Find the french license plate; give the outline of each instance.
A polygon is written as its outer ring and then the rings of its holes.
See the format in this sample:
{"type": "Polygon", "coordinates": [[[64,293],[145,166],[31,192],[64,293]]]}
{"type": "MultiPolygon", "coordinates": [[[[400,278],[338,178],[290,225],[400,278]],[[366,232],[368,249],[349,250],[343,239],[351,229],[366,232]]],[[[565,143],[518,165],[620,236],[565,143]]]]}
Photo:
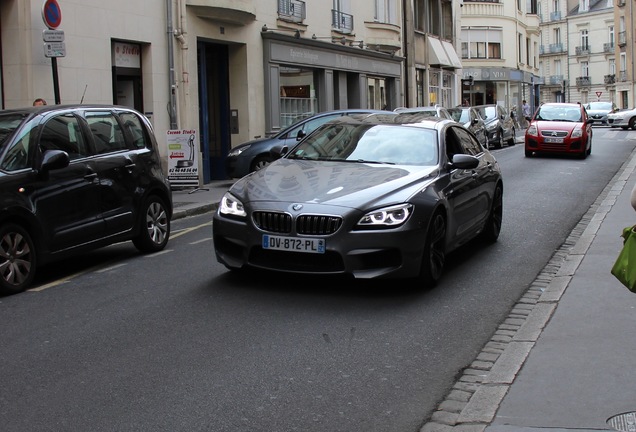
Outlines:
{"type": "Polygon", "coordinates": [[[277,250],[310,253],[316,253],[323,254],[325,253],[326,243],[324,239],[276,236],[268,235],[263,235],[262,240],[262,245],[263,249],[277,250]]]}
{"type": "Polygon", "coordinates": [[[545,139],[544,137],[544,142],[549,143],[563,143],[563,138],[556,138],[546,137],[545,139]]]}

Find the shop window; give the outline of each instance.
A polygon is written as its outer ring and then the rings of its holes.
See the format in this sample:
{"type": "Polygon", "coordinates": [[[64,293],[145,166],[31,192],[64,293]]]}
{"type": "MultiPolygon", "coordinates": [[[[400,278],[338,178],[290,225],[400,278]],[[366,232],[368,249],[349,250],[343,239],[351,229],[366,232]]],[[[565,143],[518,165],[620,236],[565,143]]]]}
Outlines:
{"type": "Polygon", "coordinates": [[[280,78],[280,109],[281,115],[280,122],[282,128],[286,127],[298,121],[311,116],[318,112],[318,101],[315,95],[314,80],[314,74],[312,70],[286,67],[281,67],[280,78]]]}

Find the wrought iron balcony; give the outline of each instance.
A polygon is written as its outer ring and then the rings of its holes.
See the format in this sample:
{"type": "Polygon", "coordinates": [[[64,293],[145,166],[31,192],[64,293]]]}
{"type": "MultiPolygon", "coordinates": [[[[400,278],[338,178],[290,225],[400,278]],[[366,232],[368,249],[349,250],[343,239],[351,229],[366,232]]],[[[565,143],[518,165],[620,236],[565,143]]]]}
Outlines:
{"type": "Polygon", "coordinates": [[[280,18],[286,20],[299,23],[302,23],[306,17],[306,9],[305,2],[300,0],[278,0],[278,14],[280,18]]]}
{"type": "Polygon", "coordinates": [[[575,47],[575,53],[577,56],[584,55],[589,55],[590,53],[590,51],[589,46],[585,45],[586,46],[579,46],[575,47]]]}
{"type": "Polygon", "coordinates": [[[618,6],[620,7],[625,6],[626,3],[625,0],[618,0],[617,3],[618,6]]]}
{"type": "Polygon", "coordinates": [[[613,53],[614,51],[615,46],[613,42],[608,42],[610,43],[604,43],[603,45],[603,49],[604,53],[613,53]]]}
{"type": "Polygon", "coordinates": [[[615,74],[604,75],[604,84],[614,84],[616,81],[615,77],[616,78],[615,74]]]}
{"type": "Polygon", "coordinates": [[[586,76],[582,77],[576,77],[576,86],[579,87],[587,87],[591,86],[591,79],[589,76],[586,76]]]}
{"type": "Polygon", "coordinates": [[[546,84],[549,85],[562,85],[563,81],[563,75],[552,75],[550,76],[549,76],[546,84]]]}
{"type": "Polygon", "coordinates": [[[626,82],[628,79],[627,75],[627,71],[625,70],[623,70],[619,72],[619,81],[622,82],[626,82]]]}
{"type": "Polygon", "coordinates": [[[332,9],[332,28],[342,33],[351,33],[353,30],[353,15],[352,15],[335,10],[332,9]]]}
{"type": "Polygon", "coordinates": [[[626,31],[622,31],[618,33],[618,42],[619,46],[622,46],[626,45],[626,31]]]}
{"type": "Polygon", "coordinates": [[[550,13],[550,21],[555,21],[563,19],[560,11],[555,11],[550,13]]]}
{"type": "Polygon", "coordinates": [[[561,53],[565,51],[562,43],[555,43],[549,45],[549,51],[552,53],[561,53]]]}

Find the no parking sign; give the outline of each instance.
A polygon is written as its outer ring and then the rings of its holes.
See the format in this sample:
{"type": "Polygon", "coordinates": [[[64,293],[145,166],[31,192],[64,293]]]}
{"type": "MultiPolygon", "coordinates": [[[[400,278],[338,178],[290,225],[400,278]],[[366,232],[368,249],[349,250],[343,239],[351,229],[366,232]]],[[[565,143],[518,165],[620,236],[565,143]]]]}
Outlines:
{"type": "Polygon", "coordinates": [[[46,26],[50,29],[56,29],[61,23],[62,18],[61,9],[57,1],[58,0],[45,0],[42,10],[42,14],[43,20],[46,26]]]}

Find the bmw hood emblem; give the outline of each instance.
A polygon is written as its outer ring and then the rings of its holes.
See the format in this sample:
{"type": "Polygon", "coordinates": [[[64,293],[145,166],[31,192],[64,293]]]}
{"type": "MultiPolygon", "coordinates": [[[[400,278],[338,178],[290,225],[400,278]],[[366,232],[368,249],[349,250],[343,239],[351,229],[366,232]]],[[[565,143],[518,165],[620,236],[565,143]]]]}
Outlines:
{"type": "Polygon", "coordinates": [[[295,211],[299,211],[304,207],[302,206],[304,205],[300,204],[297,203],[292,205],[292,209],[295,211]]]}

